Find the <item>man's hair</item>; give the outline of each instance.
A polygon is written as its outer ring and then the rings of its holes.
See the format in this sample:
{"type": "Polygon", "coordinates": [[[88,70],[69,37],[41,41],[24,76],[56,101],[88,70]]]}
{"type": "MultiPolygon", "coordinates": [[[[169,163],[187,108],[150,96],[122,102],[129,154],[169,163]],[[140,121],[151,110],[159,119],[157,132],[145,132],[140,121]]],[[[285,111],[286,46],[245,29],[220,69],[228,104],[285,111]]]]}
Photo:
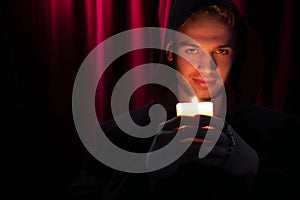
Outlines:
{"type": "Polygon", "coordinates": [[[215,18],[216,18],[225,24],[229,25],[233,28],[234,28],[236,24],[240,19],[239,15],[230,7],[225,6],[221,5],[210,5],[212,6],[205,7],[198,10],[192,13],[183,25],[187,22],[197,20],[199,17],[208,16],[215,18]]]}

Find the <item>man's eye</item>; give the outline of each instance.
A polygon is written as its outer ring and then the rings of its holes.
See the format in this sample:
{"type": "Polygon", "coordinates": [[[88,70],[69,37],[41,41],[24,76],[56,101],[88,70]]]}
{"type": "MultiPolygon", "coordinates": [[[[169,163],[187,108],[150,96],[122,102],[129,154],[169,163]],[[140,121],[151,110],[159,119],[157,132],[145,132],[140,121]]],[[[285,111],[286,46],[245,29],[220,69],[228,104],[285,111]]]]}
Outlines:
{"type": "Polygon", "coordinates": [[[186,49],[186,51],[185,49],[186,53],[190,54],[194,54],[198,53],[198,50],[196,49],[186,49]]]}
{"type": "Polygon", "coordinates": [[[224,49],[219,49],[215,52],[218,54],[220,54],[224,55],[229,53],[229,51],[224,49]]]}

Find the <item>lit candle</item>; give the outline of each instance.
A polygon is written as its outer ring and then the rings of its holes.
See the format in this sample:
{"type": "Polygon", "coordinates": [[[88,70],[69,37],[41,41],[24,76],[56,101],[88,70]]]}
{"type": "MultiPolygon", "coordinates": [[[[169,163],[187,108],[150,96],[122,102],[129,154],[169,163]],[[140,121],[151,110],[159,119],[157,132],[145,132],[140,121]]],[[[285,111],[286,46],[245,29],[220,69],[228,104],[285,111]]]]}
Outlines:
{"type": "Polygon", "coordinates": [[[178,103],[176,106],[177,116],[187,116],[204,115],[213,116],[213,106],[212,102],[198,102],[198,100],[196,96],[192,98],[192,102],[184,103],[178,103]]]}

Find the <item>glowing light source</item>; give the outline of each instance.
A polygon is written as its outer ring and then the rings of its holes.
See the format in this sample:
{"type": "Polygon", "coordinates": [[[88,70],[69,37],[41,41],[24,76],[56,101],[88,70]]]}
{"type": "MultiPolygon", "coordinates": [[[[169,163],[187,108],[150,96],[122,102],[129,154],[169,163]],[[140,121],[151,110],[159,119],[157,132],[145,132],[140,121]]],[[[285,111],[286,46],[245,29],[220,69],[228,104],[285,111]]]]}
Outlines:
{"type": "Polygon", "coordinates": [[[213,103],[211,102],[198,102],[198,98],[196,96],[192,98],[191,102],[182,103],[178,103],[176,106],[177,116],[187,116],[204,115],[213,116],[213,103]]]}

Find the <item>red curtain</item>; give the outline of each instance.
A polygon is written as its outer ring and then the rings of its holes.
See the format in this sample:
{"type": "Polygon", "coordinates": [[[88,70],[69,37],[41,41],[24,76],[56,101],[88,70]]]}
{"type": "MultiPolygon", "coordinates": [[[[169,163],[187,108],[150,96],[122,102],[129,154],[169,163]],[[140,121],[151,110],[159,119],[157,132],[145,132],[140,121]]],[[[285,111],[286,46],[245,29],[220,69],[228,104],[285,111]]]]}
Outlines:
{"type": "MultiPolygon", "coordinates": [[[[56,169],[55,175],[59,175],[57,185],[59,191],[63,191],[75,178],[85,159],[87,154],[78,137],[73,123],[71,102],[73,85],[78,69],[89,52],[101,42],[113,35],[129,29],[147,26],[158,26],[165,27],[169,10],[172,0],[129,0],[125,1],[111,0],[39,0],[11,1],[7,0],[2,2],[2,13],[4,21],[2,32],[3,37],[2,42],[5,50],[4,59],[9,69],[10,97],[13,106],[17,107],[20,131],[25,127],[32,130],[32,135],[38,142],[40,150],[50,152],[48,162],[56,169]]],[[[299,115],[299,109],[296,83],[299,67],[296,58],[297,47],[294,42],[296,37],[295,29],[296,25],[295,10],[295,1],[291,0],[268,1],[248,0],[234,0],[256,30],[261,41],[265,55],[266,71],[262,87],[257,102],[264,105],[293,114],[299,115]]],[[[137,51],[135,55],[130,55],[115,62],[113,67],[107,71],[99,84],[96,97],[96,105],[100,122],[111,117],[109,101],[107,99],[114,85],[120,76],[134,66],[153,61],[145,51],[137,51]]],[[[146,89],[138,91],[132,102],[132,108],[137,107],[148,101],[149,97],[146,89]]],[[[49,180],[53,180],[53,176],[49,176],[49,180]]]]}

